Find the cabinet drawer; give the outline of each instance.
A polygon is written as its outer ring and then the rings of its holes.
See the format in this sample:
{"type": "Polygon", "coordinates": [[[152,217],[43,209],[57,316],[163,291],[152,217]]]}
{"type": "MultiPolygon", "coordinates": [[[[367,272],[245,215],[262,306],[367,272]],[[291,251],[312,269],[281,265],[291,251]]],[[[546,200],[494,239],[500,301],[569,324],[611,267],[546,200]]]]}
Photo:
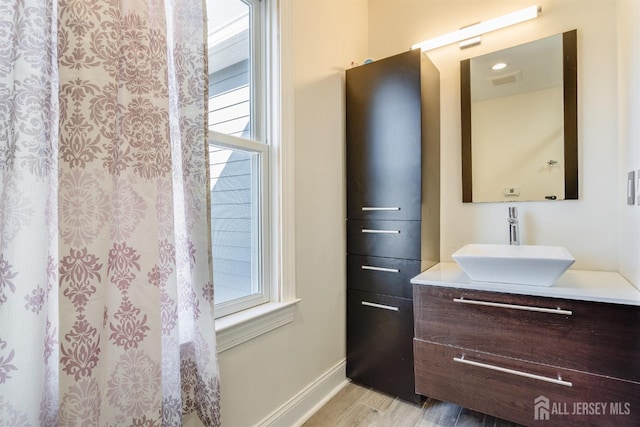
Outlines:
{"type": "Polygon", "coordinates": [[[348,220],[347,225],[347,254],[364,255],[415,260],[420,260],[421,254],[420,221],[416,221],[348,220]]]}
{"type": "Polygon", "coordinates": [[[413,298],[412,287],[410,279],[420,273],[421,261],[406,260],[390,258],[375,257],[352,255],[347,255],[347,287],[350,289],[372,292],[411,299],[413,298]]]}
{"type": "Polygon", "coordinates": [[[417,401],[421,398],[414,392],[413,351],[413,317],[411,300],[352,290],[347,290],[347,376],[356,382],[408,400],[417,401]]]}
{"type": "MultiPolygon", "coordinates": [[[[412,192],[416,193],[414,198],[411,194],[402,195],[398,195],[397,192],[388,195],[375,193],[369,195],[370,200],[362,200],[358,197],[347,195],[347,219],[374,220],[421,220],[421,196],[419,188],[412,192]]],[[[365,192],[364,188],[356,191],[365,192]]],[[[354,192],[357,190],[350,190],[354,192]]]]}
{"type": "Polygon", "coordinates": [[[526,296],[432,286],[414,285],[414,310],[416,314],[416,337],[423,340],[512,357],[572,369],[640,382],[640,335],[637,328],[640,323],[640,311],[638,307],[620,305],[526,296]]]}
{"type": "Polygon", "coordinates": [[[583,426],[640,426],[640,384],[543,365],[431,343],[416,339],[414,345],[416,376],[416,392],[441,400],[453,402],[475,410],[526,425],[583,426]],[[536,405],[540,416],[546,407],[549,412],[549,420],[535,420],[536,405]],[[594,412],[597,407],[603,413],[599,414],[594,412]]]}

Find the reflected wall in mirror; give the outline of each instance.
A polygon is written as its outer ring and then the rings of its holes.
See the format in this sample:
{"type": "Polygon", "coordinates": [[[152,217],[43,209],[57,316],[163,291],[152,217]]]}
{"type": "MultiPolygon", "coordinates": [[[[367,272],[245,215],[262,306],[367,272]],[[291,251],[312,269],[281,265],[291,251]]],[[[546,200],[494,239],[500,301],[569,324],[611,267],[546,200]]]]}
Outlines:
{"type": "Polygon", "coordinates": [[[577,120],[577,49],[576,30],[560,34],[485,55],[461,61],[462,164],[463,202],[501,202],[578,199],[577,120]]]}

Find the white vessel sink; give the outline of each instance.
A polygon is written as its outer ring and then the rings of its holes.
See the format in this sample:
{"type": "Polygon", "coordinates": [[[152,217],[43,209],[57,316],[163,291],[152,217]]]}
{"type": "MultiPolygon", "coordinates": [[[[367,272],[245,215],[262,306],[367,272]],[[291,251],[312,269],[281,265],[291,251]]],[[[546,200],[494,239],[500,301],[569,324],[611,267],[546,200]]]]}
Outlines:
{"type": "Polygon", "coordinates": [[[452,255],[454,259],[471,280],[486,282],[505,283],[542,286],[550,286],[576,261],[566,248],[558,246],[518,245],[467,244],[452,255]]]}

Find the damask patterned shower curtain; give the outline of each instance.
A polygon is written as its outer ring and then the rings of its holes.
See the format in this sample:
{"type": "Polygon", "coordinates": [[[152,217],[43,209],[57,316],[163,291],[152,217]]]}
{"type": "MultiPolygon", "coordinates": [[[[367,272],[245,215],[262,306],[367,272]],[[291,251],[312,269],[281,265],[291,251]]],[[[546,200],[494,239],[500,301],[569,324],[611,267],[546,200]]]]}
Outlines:
{"type": "Polygon", "coordinates": [[[0,426],[180,426],[183,416],[195,412],[206,426],[220,425],[219,392],[213,313],[213,288],[210,265],[206,165],[206,41],[203,0],[2,0],[0,7],[0,426]]]}

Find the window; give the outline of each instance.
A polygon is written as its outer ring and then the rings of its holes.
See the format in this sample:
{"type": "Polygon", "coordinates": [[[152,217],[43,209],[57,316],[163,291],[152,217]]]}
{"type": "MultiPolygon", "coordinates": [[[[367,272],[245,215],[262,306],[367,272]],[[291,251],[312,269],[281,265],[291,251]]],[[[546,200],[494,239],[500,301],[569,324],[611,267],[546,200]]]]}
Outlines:
{"type": "Polygon", "coordinates": [[[266,43],[263,2],[256,0],[207,0],[208,15],[209,73],[209,147],[212,243],[216,317],[221,317],[271,301],[270,262],[270,242],[271,226],[269,218],[270,178],[270,148],[266,136],[267,121],[265,104],[266,70],[264,55],[266,43]]]}
{"type": "Polygon", "coordinates": [[[293,321],[297,302],[295,286],[294,180],[292,42],[292,0],[207,0],[209,31],[209,79],[210,83],[209,148],[214,273],[217,350],[221,352],[293,321]]]}
{"type": "Polygon", "coordinates": [[[267,255],[265,245],[267,231],[265,225],[267,215],[262,207],[264,203],[262,195],[267,192],[266,177],[261,172],[268,156],[266,152],[244,148],[230,147],[223,138],[219,139],[211,137],[209,147],[211,174],[211,216],[214,269],[215,303],[218,308],[217,313],[222,315],[264,302],[269,300],[269,288],[265,271],[267,255]],[[229,310],[222,310],[231,306],[236,307],[229,310]]]}

